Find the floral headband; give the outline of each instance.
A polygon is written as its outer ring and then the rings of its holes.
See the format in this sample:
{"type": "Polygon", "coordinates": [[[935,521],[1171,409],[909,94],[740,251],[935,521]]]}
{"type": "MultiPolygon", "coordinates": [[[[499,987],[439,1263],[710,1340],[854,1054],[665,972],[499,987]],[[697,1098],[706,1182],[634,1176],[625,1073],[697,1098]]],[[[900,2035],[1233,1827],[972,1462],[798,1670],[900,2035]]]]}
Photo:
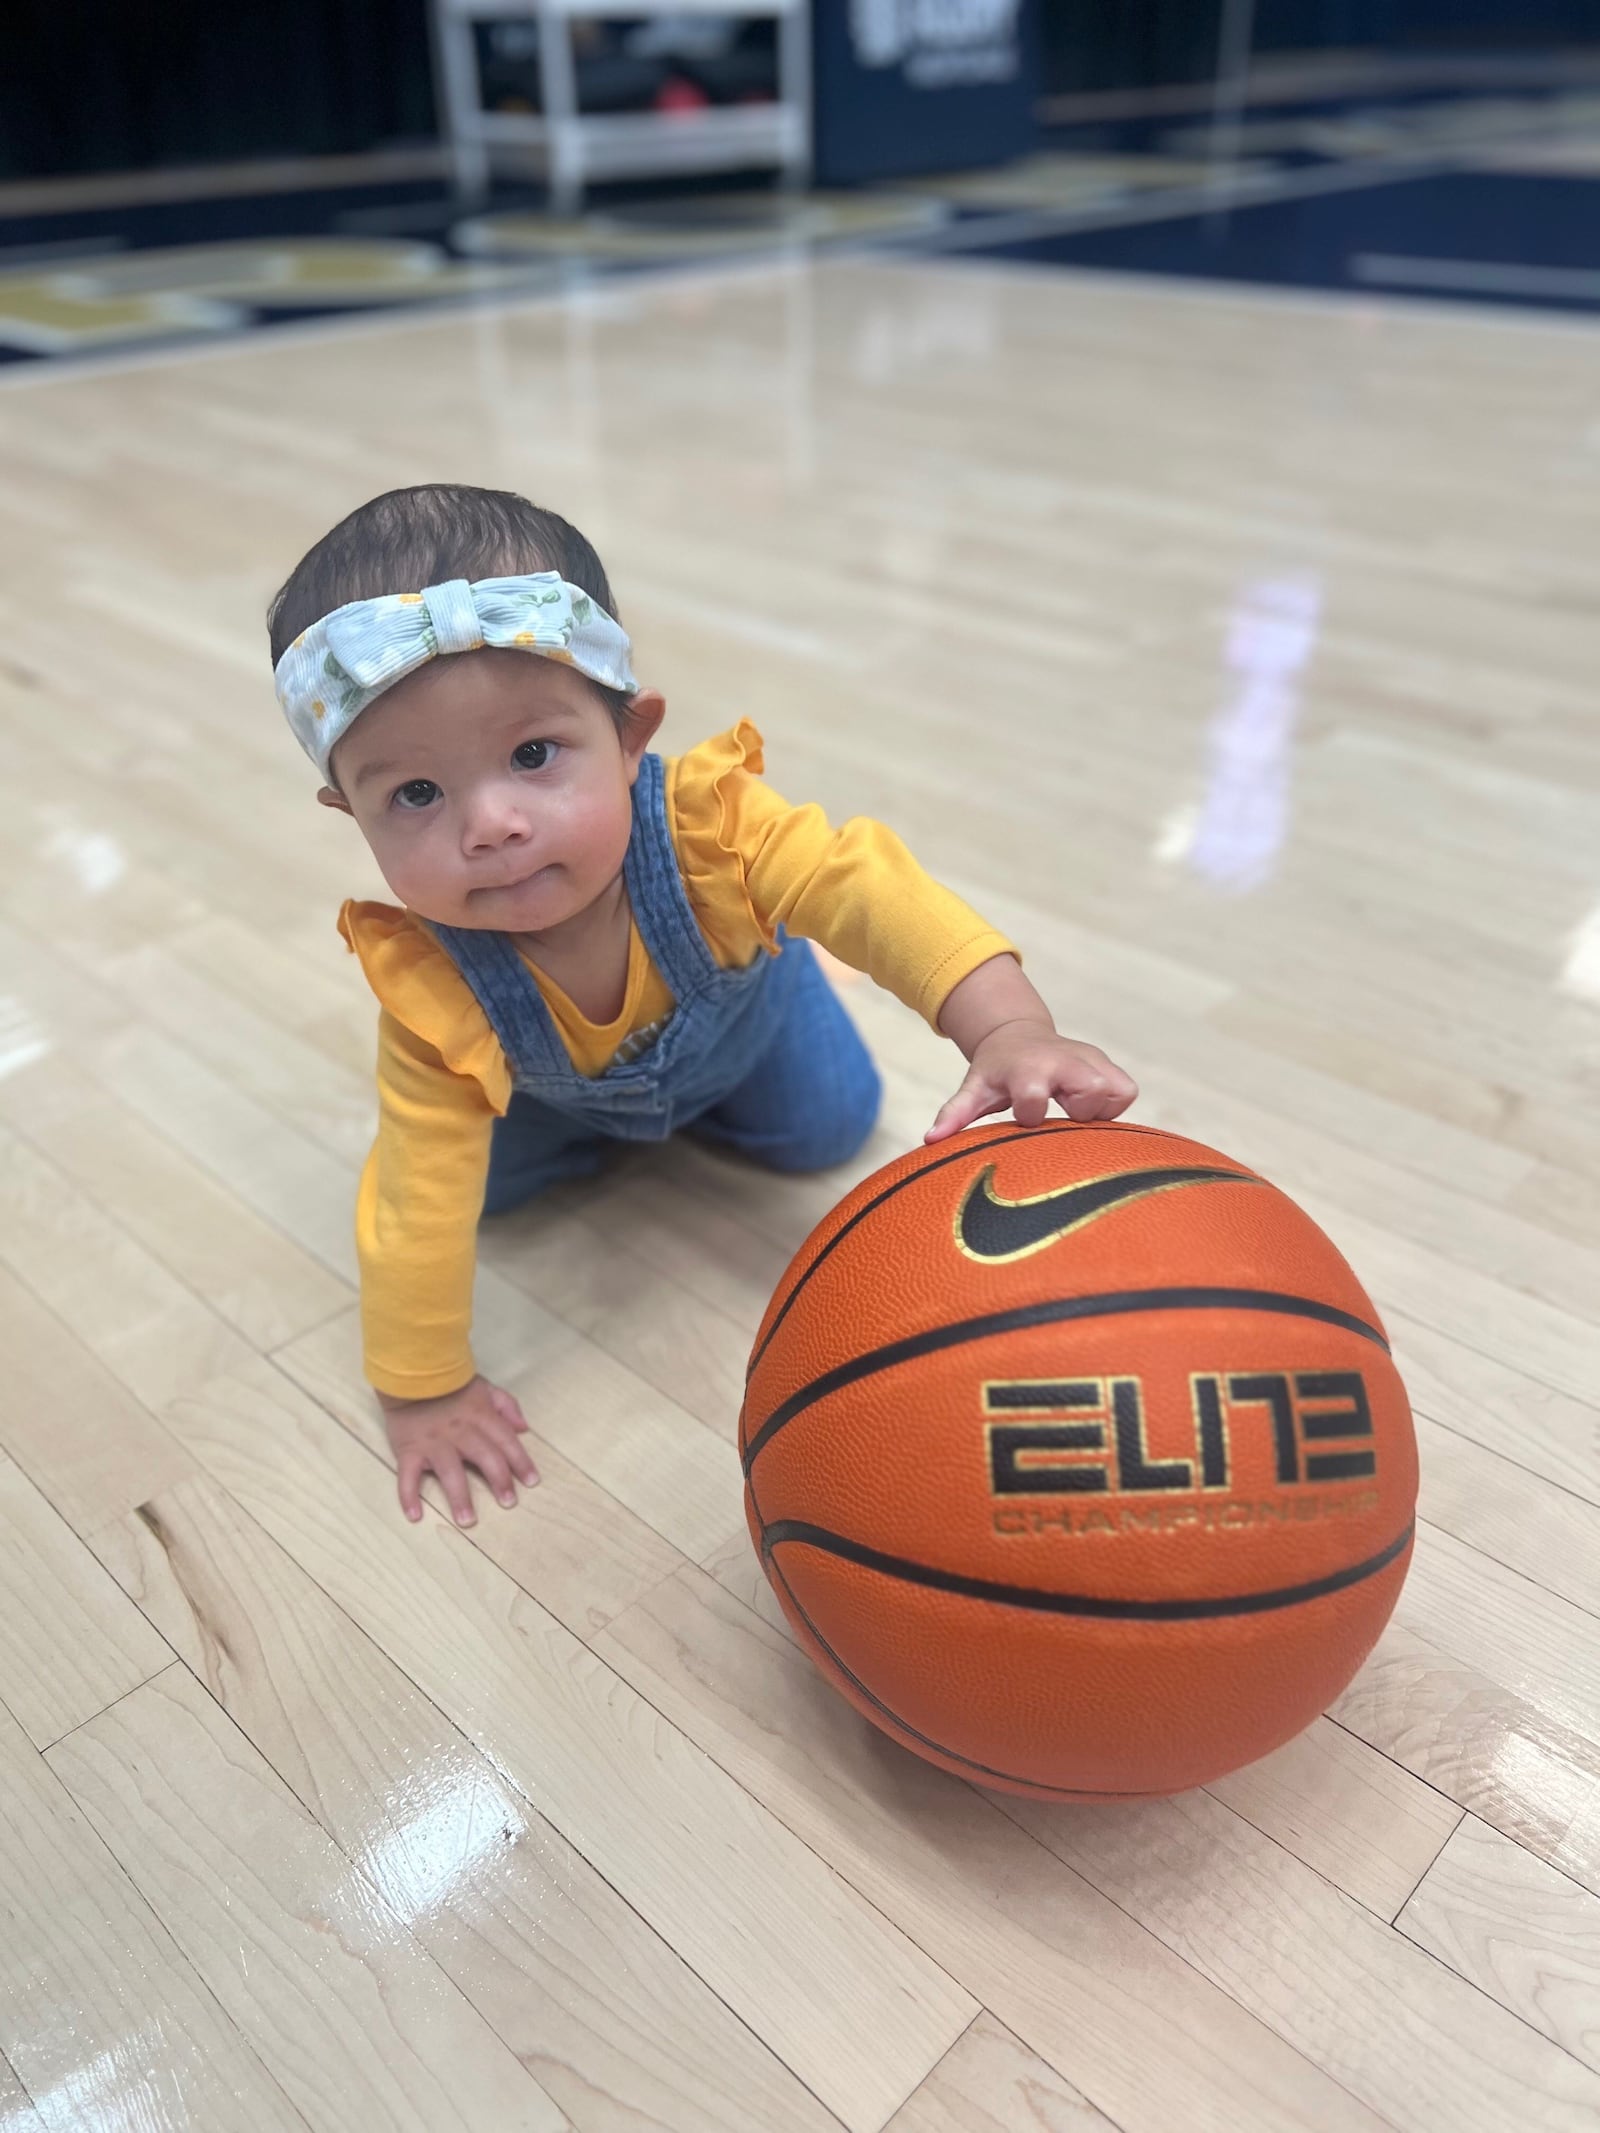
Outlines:
{"type": "Polygon", "coordinates": [[[309,627],[286,649],[274,668],[278,698],[297,739],[325,778],[329,778],[331,753],[356,719],[379,695],[433,658],[490,647],[519,649],[567,664],[606,687],[635,693],[628,634],[587,594],[552,571],[475,581],[453,580],[412,593],[386,595],[345,604],[309,627]]]}

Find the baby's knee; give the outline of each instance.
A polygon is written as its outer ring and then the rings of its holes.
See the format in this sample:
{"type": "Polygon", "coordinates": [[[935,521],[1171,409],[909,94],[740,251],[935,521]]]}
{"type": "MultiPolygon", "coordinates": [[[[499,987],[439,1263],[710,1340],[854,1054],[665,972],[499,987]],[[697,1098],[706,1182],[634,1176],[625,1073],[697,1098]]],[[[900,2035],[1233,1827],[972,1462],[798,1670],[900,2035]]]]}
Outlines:
{"type": "Polygon", "coordinates": [[[828,1170],[853,1159],[874,1131],[881,1107],[882,1085],[875,1068],[864,1064],[864,1071],[854,1079],[846,1100],[833,1107],[827,1114],[801,1123],[796,1131],[765,1153],[769,1167],[794,1174],[828,1170]]]}

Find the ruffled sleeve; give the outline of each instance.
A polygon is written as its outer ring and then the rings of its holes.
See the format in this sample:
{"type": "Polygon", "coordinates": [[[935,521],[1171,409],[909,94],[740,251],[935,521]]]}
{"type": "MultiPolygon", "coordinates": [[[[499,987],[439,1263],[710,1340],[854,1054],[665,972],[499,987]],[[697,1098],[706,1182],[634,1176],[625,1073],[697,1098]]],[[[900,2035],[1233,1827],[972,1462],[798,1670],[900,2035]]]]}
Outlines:
{"type": "Polygon", "coordinates": [[[761,949],[777,954],[776,929],[759,914],[750,894],[745,853],[762,817],[785,812],[785,803],[762,783],[764,737],[748,719],[741,719],[735,726],[695,747],[670,764],[669,819],[686,891],[714,955],[726,968],[746,964],[761,949]]]}
{"type": "Polygon", "coordinates": [[[403,909],[376,902],[347,901],[339,914],[339,930],[360,963],[372,991],[396,1021],[433,1050],[452,1073],[477,1081],[494,1112],[505,1113],[512,1091],[510,1069],[504,1053],[472,991],[448,955],[424,925],[403,909]]]}

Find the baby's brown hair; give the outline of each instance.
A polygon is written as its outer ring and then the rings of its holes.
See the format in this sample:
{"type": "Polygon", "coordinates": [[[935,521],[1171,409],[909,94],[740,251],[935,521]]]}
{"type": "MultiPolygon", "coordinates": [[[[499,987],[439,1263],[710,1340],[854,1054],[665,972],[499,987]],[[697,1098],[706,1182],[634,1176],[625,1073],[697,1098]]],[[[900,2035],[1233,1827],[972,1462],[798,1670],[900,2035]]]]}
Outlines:
{"type": "MultiPolygon", "coordinates": [[[[273,667],[296,636],[343,604],[393,593],[414,592],[444,582],[552,571],[590,595],[613,619],[619,619],[606,571],[589,540],[564,518],[512,492],[436,482],[385,492],[351,512],[308,551],[270,602],[267,618],[273,667]]],[[[631,701],[627,693],[590,682],[622,731],[631,701]]]]}

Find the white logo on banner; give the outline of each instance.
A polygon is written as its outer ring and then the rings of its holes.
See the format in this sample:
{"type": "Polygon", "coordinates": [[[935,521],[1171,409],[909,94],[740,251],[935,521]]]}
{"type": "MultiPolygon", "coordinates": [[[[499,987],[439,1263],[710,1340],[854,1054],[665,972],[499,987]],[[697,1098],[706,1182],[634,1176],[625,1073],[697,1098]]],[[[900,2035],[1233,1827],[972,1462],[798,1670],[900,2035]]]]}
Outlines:
{"type": "Polygon", "coordinates": [[[1019,70],[1018,31],[1019,0],[850,0],[851,36],[858,64],[872,69],[900,65],[912,86],[927,88],[1010,80],[1019,70]]]}

